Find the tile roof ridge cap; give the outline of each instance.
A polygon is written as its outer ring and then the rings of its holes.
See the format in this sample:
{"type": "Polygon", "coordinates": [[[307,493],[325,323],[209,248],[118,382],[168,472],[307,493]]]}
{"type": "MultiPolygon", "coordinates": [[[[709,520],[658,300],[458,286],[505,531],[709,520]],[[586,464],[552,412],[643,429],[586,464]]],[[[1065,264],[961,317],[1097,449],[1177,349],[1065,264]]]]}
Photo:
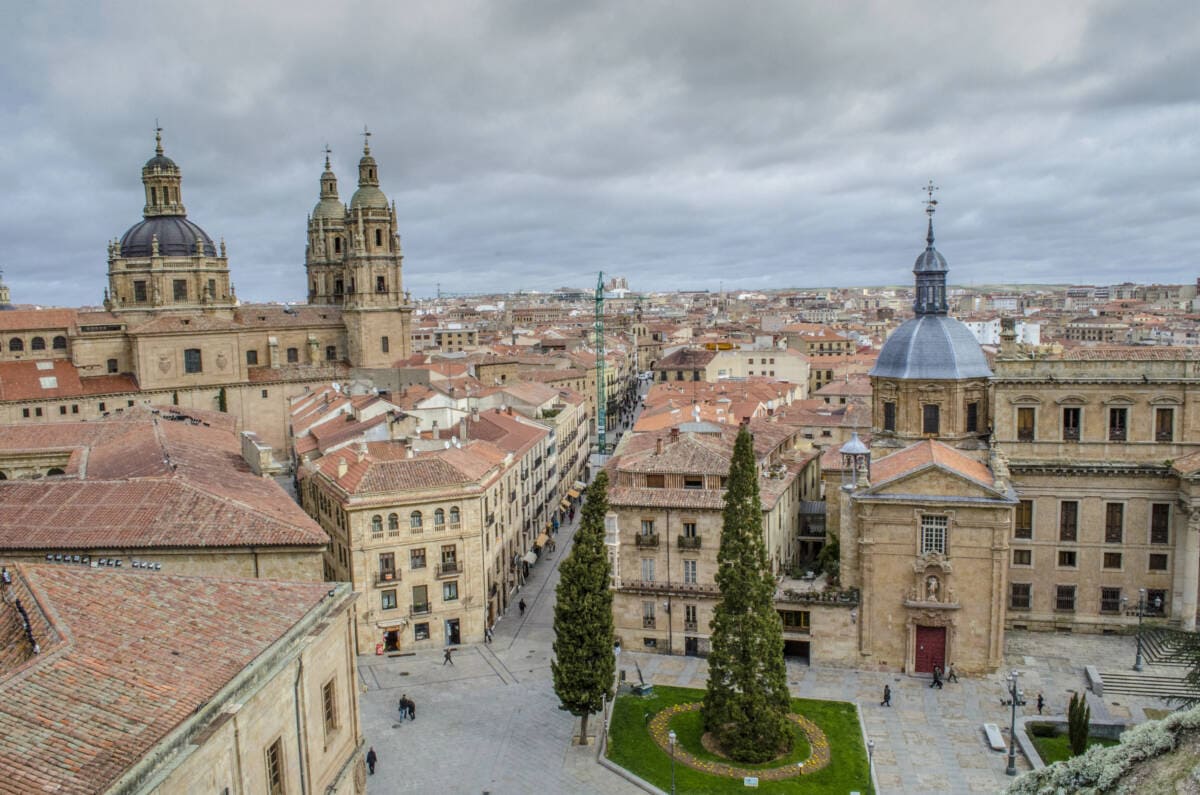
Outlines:
{"type": "MultiPolygon", "coordinates": [[[[268,511],[257,506],[229,496],[218,493],[203,487],[195,481],[181,478],[177,481],[186,488],[204,495],[212,499],[242,508],[249,512],[292,528],[311,533],[312,529],[275,515],[268,511]]],[[[319,528],[315,520],[304,513],[305,517],[319,528]]]]}
{"type": "MultiPolygon", "coordinates": [[[[61,617],[37,580],[36,566],[31,566],[26,563],[14,561],[8,564],[10,572],[15,571],[14,580],[20,580],[31,597],[50,630],[57,635],[56,642],[51,645],[51,638],[46,638],[46,643],[39,642],[39,647],[45,646],[50,647],[32,656],[9,672],[0,672],[0,685],[5,685],[16,680],[23,679],[44,662],[56,659],[72,649],[75,644],[75,637],[67,622],[61,617]]],[[[4,599],[6,605],[8,600],[4,599]]]]}

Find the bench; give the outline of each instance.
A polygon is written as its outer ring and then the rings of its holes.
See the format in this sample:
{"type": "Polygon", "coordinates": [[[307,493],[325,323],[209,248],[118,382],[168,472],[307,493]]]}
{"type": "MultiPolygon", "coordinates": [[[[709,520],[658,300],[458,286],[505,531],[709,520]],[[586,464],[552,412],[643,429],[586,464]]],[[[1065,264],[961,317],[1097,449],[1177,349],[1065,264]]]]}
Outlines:
{"type": "Polygon", "coordinates": [[[1001,731],[997,725],[993,723],[984,723],[983,728],[989,744],[992,749],[998,751],[1006,751],[1007,747],[1001,731]]]}
{"type": "Polygon", "coordinates": [[[1103,681],[1098,669],[1094,666],[1089,665],[1085,667],[1085,672],[1090,688],[1097,697],[1103,698],[1103,681]]]}

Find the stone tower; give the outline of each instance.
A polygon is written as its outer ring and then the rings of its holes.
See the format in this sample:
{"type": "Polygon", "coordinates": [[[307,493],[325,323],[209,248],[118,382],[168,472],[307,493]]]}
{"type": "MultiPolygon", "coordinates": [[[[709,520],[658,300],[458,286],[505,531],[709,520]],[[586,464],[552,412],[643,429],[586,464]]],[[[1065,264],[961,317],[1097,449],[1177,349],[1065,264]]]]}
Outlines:
{"type": "Polygon", "coordinates": [[[232,310],[237,303],[230,279],[224,243],[218,249],[206,232],[187,218],[181,195],[181,173],[176,163],[164,155],[160,127],[156,132],[156,154],[143,166],[142,177],[145,193],[144,219],[133,226],[118,240],[111,241],[108,247],[108,286],[105,297],[105,307],[116,312],[147,312],[180,309],[232,310]]]}
{"type": "Polygon", "coordinates": [[[352,367],[390,367],[397,360],[409,356],[411,345],[409,334],[412,310],[402,286],[402,256],[395,208],[379,188],[378,166],[370,151],[369,132],[364,132],[365,142],[359,165],[358,186],[347,208],[342,207],[338,199],[336,178],[326,157],[326,169],[321,178],[320,199],[310,219],[306,264],[310,303],[341,305],[347,334],[347,356],[352,367]]]}

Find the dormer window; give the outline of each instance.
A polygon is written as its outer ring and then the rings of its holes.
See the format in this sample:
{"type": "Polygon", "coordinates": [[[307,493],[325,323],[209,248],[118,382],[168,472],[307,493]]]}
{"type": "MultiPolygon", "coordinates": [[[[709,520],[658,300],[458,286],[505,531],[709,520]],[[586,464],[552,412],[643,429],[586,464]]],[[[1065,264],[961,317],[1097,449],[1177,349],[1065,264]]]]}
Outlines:
{"type": "Polygon", "coordinates": [[[697,490],[703,489],[703,476],[684,476],[684,489],[697,490]]]}

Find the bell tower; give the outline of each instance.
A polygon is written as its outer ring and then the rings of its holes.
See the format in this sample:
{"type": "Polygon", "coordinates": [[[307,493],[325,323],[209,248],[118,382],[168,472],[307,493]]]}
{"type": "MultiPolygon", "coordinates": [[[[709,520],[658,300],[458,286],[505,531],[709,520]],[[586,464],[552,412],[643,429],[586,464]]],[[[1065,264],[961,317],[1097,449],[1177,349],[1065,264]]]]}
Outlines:
{"type": "Polygon", "coordinates": [[[325,146],[325,169],[321,176],[319,200],[308,220],[308,237],[305,254],[309,304],[338,305],[342,304],[345,293],[344,265],[348,247],[346,228],[346,210],[338,196],[337,178],[332,171],[329,157],[331,150],[325,146]]]}

